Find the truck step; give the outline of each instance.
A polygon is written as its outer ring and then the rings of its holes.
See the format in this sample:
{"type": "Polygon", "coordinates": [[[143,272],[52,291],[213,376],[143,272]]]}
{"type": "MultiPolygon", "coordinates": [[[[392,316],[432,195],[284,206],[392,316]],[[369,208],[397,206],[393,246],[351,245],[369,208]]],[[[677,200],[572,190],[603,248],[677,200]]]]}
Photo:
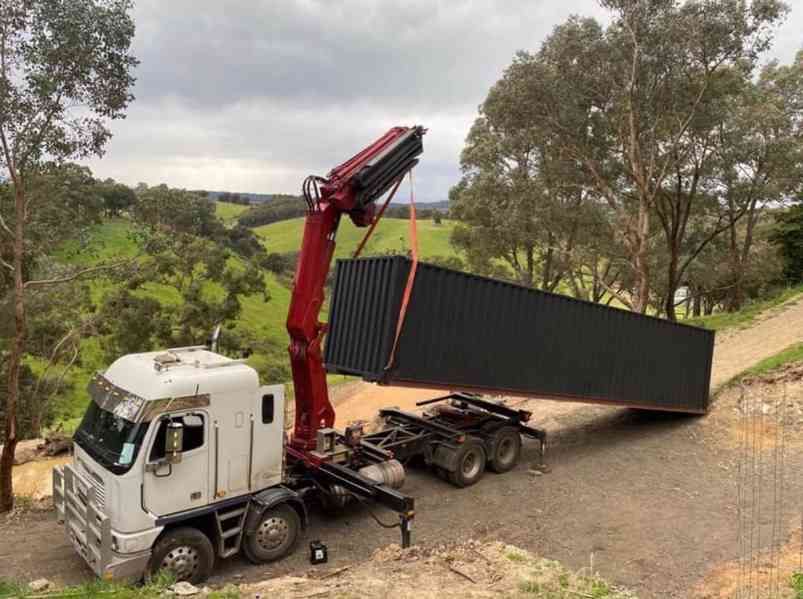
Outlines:
{"type": "Polygon", "coordinates": [[[224,558],[230,557],[238,553],[240,549],[245,523],[248,511],[248,504],[225,512],[220,512],[216,513],[216,524],[218,535],[218,543],[217,552],[219,557],[224,558]]]}
{"type": "Polygon", "coordinates": [[[245,513],[246,509],[245,507],[240,508],[226,512],[220,513],[218,515],[218,520],[222,522],[241,515],[245,513]]]}

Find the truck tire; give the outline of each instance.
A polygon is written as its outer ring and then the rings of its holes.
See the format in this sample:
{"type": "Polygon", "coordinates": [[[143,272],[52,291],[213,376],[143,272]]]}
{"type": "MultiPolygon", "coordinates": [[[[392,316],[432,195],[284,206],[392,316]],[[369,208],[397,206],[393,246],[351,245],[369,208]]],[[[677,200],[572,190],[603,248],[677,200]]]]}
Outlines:
{"type": "Polygon", "coordinates": [[[206,535],[198,529],[190,527],[181,527],[166,531],[155,544],[148,570],[147,576],[151,577],[159,571],[164,570],[170,571],[175,577],[177,581],[186,581],[192,584],[199,584],[206,580],[213,570],[215,558],[214,550],[210,541],[206,535]]]}
{"type": "Polygon", "coordinates": [[[259,564],[278,560],[291,553],[298,539],[301,524],[297,511],[287,504],[282,504],[275,507],[267,509],[257,518],[249,519],[245,533],[242,546],[244,554],[252,563],[259,564]]]}
{"type": "Polygon", "coordinates": [[[481,479],[484,473],[487,459],[486,453],[482,442],[475,438],[470,438],[458,447],[455,458],[456,470],[449,473],[449,479],[451,483],[458,487],[464,488],[473,485],[481,479]]]}
{"type": "Polygon", "coordinates": [[[497,473],[504,473],[513,469],[517,464],[519,460],[521,451],[521,437],[517,429],[507,426],[497,429],[490,438],[490,445],[492,449],[488,462],[488,467],[493,471],[497,473]]]}

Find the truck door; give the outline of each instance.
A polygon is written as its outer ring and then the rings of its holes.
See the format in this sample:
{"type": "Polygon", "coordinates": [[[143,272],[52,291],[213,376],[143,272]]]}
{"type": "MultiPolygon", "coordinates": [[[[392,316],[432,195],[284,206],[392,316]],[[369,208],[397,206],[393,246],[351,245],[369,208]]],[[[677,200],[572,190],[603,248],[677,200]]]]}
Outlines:
{"type": "Polygon", "coordinates": [[[209,461],[208,457],[209,439],[209,419],[207,414],[202,412],[190,412],[182,414],[162,417],[148,447],[148,453],[145,469],[143,494],[145,507],[152,513],[160,516],[206,505],[209,499],[209,461]],[[167,424],[171,419],[182,423],[184,426],[181,462],[176,464],[165,463],[165,437],[167,424]]]}

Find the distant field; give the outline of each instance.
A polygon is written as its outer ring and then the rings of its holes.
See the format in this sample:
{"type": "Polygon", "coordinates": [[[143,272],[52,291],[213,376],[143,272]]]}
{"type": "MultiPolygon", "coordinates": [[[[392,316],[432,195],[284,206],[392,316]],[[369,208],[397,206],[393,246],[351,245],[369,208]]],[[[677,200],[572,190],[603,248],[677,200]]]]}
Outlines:
{"type": "Polygon", "coordinates": [[[233,223],[243,212],[249,208],[248,206],[244,205],[236,204],[225,202],[217,201],[215,207],[216,215],[227,224],[233,223]]]}
{"type": "MultiPolygon", "coordinates": [[[[254,229],[255,233],[260,237],[269,252],[286,252],[299,250],[302,238],[304,218],[297,218],[265,225],[254,229]]],[[[410,248],[409,233],[409,221],[405,219],[383,218],[376,228],[364,251],[366,253],[378,253],[392,250],[397,251],[405,251],[410,248]]],[[[435,225],[432,220],[417,220],[417,226],[420,256],[424,258],[434,256],[449,256],[455,253],[449,242],[449,237],[454,226],[453,222],[444,220],[440,225],[435,225]]],[[[343,218],[337,235],[336,258],[345,258],[351,255],[368,229],[355,227],[348,219],[343,218]]]]}

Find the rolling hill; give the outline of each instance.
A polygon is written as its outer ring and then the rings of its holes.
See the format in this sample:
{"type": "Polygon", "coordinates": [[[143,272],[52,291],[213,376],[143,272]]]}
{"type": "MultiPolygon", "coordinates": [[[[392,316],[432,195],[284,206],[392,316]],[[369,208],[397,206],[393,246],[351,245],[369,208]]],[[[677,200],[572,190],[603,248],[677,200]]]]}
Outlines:
{"type": "MultiPolygon", "coordinates": [[[[290,289],[271,273],[266,271],[264,276],[271,299],[266,303],[261,295],[248,296],[242,299],[242,311],[235,325],[235,329],[246,330],[269,342],[272,349],[269,355],[256,353],[249,358],[249,363],[262,372],[282,372],[288,366],[285,349],[288,341],[285,325],[291,294],[290,289]]],[[[137,249],[132,237],[132,226],[126,219],[114,219],[96,227],[85,244],[68,243],[56,254],[63,262],[79,265],[88,265],[110,259],[135,256],[137,249]]],[[[74,387],[56,401],[55,410],[57,421],[64,423],[67,430],[72,430],[77,425],[86,405],[86,385],[93,372],[106,366],[100,342],[97,337],[82,340],[81,353],[81,366],[73,369],[68,378],[74,387]]],[[[270,252],[288,252],[299,249],[303,227],[303,218],[274,223],[255,230],[270,252]]],[[[390,250],[400,250],[408,247],[408,220],[384,218],[375,231],[366,251],[375,253],[390,250]]],[[[435,225],[430,221],[418,221],[419,244],[422,258],[438,255],[453,255],[448,238],[453,225],[445,221],[440,225],[435,225]]],[[[344,221],[339,232],[337,257],[347,257],[356,247],[366,229],[358,229],[348,221],[344,221]]],[[[173,289],[167,286],[154,284],[145,288],[145,293],[167,305],[181,300],[173,289]]],[[[218,203],[216,207],[217,216],[229,224],[247,207],[234,204],[218,203]]],[[[97,303],[113,289],[112,284],[102,279],[92,282],[92,295],[97,303]]],[[[30,365],[37,371],[43,366],[31,360],[30,365]]],[[[210,286],[209,293],[218,291],[210,286]]]]}
{"type": "MultiPolygon", "coordinates": [[[[269,224],[253,229],[260,238],[269,252],[287,252],[299,250],[302,238],[304,218],[298,218],[269,224]]],[[[409,221],[404,219],[390,218],[383,218],[373,233],[364,251],[365,254],[380,253],[390,251],[406,251],[409,247],[409,221]]],[[[439,225],[434,224],[432,220],[418,220],[417,224],[420,258],[436,256],[449,256],[455,253],[448,240],[455,223],[445,220],[439,225]]],[[[354,226],[349,220],[344,219],[341,223],[338,233],[335,258],[348,258],[359,244],[367,229],[354,226]]]]}
{"type": "Polygon", "coordinates": [[[236,204],[227,202],[217,201],[215,204],[215,212],[218,217],[227,224],[233,224],[242,213],[250,207],[246,205],[236,204]]]}

